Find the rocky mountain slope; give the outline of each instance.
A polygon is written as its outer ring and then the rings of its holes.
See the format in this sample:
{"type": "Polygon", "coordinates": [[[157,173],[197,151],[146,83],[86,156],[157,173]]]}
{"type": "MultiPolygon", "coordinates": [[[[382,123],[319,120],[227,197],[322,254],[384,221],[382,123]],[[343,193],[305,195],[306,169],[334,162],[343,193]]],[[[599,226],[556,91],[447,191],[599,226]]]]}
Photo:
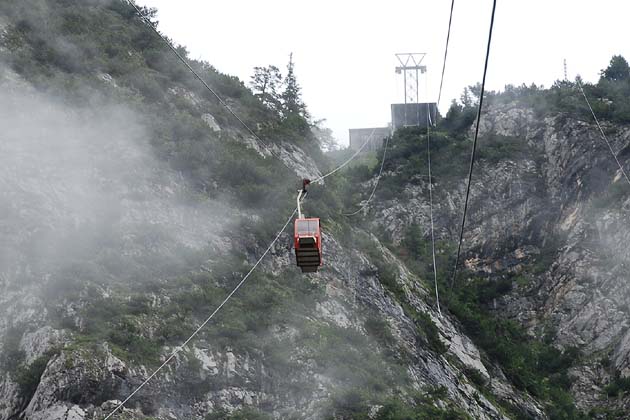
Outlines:
{"type": "MultiPolygon", "coordinates": [[[[464,245],[464,269],[451,290],[448,279],[463,196],[470,121],[449,113],[434,133],[436,222],[442,314],[437,312],[428,257],[428,214],[424,132],[409,129],[396,133],[377,196],[365,214],[350,220],[341,214],[357,206],[375,180],[374,169],[360,165],[326,179],[326,186],[312,186],[305,212],[322,217],[325,266],[317,275],[303,275],[294,266],[287,230],[242,289],[203,331],[112,419],[264,419],[268,418],[343,419],[447,418],[452,419],[575,418],[621,418],[628,404],[623,377],[628,374],[626,262],[624,217],[630,209],[625,186],[591,122],[556,110],[542,113],[529,96],[508,100],[495,94],[484,118],[480,154],[464,245]]],[[[102,419],[114,409],[205,319],[254,264],[294,209],[294,193],[301,177],[315,177],[333,167],[300,121],[267,108],[240,82],[199,61],[191,63],[265,143],[255,139],[187,73],[124,0],[44,2],[35,0],[0,4],[0,264],[0,419],[102,419]]],[[[623,125],[606,123],[615,150],[624,158],[630,131],[623,125]]]]}
{"type": "MultiPolygon", "coordinates": [[[[50,419],[101,418],[131,391],[225,294],[260,253],[269,238],[242,229],[256,214],[226,206],[223,201],[198,198],[187,180],[153,156],[142,127],[126,107],[98,108],[98,112],[68,107],[32,89],[11,87],[29,85],[13,73],[3,84],[3,172],[2,324],[3,337],[2,418],[50,419]]],[[[319,275],[304,277],[292,264],[289,231],[264,262],[236,307],[227,309],[210,332],[202,334],[160,377],[129,403],[125,417],[200,418],[217,410],[256,407],[281,417],[321,417],[334,397],[344,407],[344,392],[371,386],[378,392],[419,392],[428,400],[442,401],[442,409],[483,418],[503,418],[501,410],[477,392],[461,372],[469,366],[488,376],[477,349],[449,317],[441,317],[424,301],[431,298],[421,281],[371,235],[358,231],[349,234],[363,241],[370,254],[352,246],[348,236],[326,231],[326,267],[319,275]],[[381,285],[383,274],[374,263],[390,265],[389,280],[404,292],[407,309],[381,285]],[[253,312],[252,318],[241,319],[237,311],[253,312]]],[[[542,410],[534,402],[517,394],[507,381],[498,379],[496,386],[510,399],[536,413],[542,410]]]]}
{"type": "MultiPolygon", "coordinates": [[[[464,263],[467,273],[454,287],[474,290],[475,277],[484,277],[497,284],[504,282],[504,290],[487,301],[487,310],[525,326],[530,335],[553,343],[554,347],[575,354],[569,369],[567,386],[580,408],[595,418],[625,418],[629,400],[617,387],[623,388],[628,365],[627,328],[628,309],[626,223],[630,202],[630,189],[593,122],[579,116],[557,113],[540,114],[524,101],[503,102],[498,97],[485,113],[481,128],[480,158],[472,190],[471,208],[464,237],[464,263]],[[498,140],[504,143],[504,150],[492,150],[498,140]]],[[[376,202],[377,209],[372,225],[391,238],[403,238],[413,224],[421,225],[427,236],[429,210],[426,200],[428,185],[425,177],[419,175],[408,182],[398,196],[376,202]]],[[[455,236],[461,216],[464,183],[437,176],[435,183],[438,242],[445,244],[455,236]]],[[[603,127],[617,156],[625,163],[630,142],[630,130],[627,126],[604,122],[603,127]]],[[[387,176],[397,179],[402,167],[395,167],[387,176]]]]}

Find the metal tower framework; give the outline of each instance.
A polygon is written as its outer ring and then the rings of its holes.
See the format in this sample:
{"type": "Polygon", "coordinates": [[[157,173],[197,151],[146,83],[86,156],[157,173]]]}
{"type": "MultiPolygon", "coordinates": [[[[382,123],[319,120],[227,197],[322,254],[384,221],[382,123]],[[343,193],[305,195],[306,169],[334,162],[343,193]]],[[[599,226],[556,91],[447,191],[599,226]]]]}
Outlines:
{"type": "Polygon", "coordinates": [[[567,63],[567,62],[566,58],[565,60],[564,58],[564,80],[567,81],[568,81],[567,63]]]}
{"type": "Polygon", "coordinates": [[[426,73],[426,66],[422,65],[421,64],[427,53],[397,53],[395,55],[401,65],[396,67],[396,74],[403,74],[404,82],[404,88],[405,104],[410,103],[419,103],[419,82],[420,74],[426,73]]]}
{"type": "MultiPolygon", "coordinates": [[[[394,68],[397,74],[403,74],[404,84],[404,95],[405,99],[404,116],[405,125],[407,125],[408,119],[408,110],[406,105],[409,103],[419,104],[419,83],[420,75],[426,73],[427,69],[422,63],[427,53],[397,53],[395,55],[401,65],[394,68]]],[[[416,111],[417,117],[415,122],[419,124],[420,117],[419,108],[416,107],[416,111]]]]}

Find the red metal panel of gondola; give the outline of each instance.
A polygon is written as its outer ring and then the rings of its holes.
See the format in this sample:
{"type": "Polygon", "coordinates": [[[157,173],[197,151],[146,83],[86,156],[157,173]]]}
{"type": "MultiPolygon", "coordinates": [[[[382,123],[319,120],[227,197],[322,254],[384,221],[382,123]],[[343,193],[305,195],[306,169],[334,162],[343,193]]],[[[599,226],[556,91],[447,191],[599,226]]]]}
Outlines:
{"type": "Polygon", "coordinates": [[[320,220],[317,218],[299,218],[295,221],[294,244],[296,256],[296,262],[303,272],[316,272],[318,268],[323,265],[321,250],[322,252],[321,241],[320,220]]]}
{"type": "Polygon", "coordinates": [[[297,198],[298,212],[298,217],[295,221],[294,230],[294,246],[296,257],[296,262],[303,272],[317,272],[318,268],[323,265],[322,254],[322,246],[320,224],[320,218],[305,218],[301,211],[301,198],[306,192],[306,186],[310,181],[304,179],[303,188],[299,193],[297,198]]]}

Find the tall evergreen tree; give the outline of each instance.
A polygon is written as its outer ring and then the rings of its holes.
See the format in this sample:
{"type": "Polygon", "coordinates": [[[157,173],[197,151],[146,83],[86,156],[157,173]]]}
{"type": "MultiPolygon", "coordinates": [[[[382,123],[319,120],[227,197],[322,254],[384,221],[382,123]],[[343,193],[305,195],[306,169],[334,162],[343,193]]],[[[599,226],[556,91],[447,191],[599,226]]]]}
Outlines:
{"type": "Polygon", "coordinates": [[[287,66],[287,74],[284,80],[284,90],[281,96],[283,107],[284,116],[287,118],[291,116],[300,116],[307,120],[309,117],[306,107],[301,97],[301,89],[297,81],[294,71],[294,64],[291,53],[289,57],[289,62],[287,66]]]}
{"type": "Polygon", "coordinates": [[[610,80],[617,81],[626,80],[630,80],[630,67],[627,61],[622,55],[617,55],[613,56],[608,67],[601,73],[604,78],[610,80]]]}

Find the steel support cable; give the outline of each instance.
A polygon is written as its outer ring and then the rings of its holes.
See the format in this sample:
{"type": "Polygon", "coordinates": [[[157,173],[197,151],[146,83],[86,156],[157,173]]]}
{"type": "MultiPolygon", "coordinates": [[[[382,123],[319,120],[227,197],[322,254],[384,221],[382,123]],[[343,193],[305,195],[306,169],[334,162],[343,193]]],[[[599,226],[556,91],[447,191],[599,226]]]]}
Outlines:
{"type": "Polygon", "coordinates": [[[467,211],[472,181],[472,177],[474,166],[476,149],[480,124],[485,89],[485,85],[491,45],[496,6],[496,0],[493,0],[493,5],[490,24],[487,46],[484,69],[478,107],[476,122],[475,132],[472,149],[469,170],[467,187],[466,191],[464,209],[462,217],[457,254],[452,277],[450,283],[450,288],[453,288],[457,272],[461,252],[467,211]]]}
{"type": "Polygon", "coordinates": [[[178,354],[182,351],[184,347],[198,335],[198,334],[214,317],[227,303],[246,281],[259,265],[264,258],[270,251],[294,217],[297,211],[297,207],[292,213],[284,225],[262,255],[242,279],[204,322],[200,324],[198,328],[194,331],[186,341],[175,349],[162,364],[123,401],[103,419],[107,420],[119,410],[135,395],[145,386],[178,354]]]}
{"type": "MultiPolygon", "coordinates": [[[[228,302],[247,280],[278,240],[284,231],[293,219],[298,210],[297,206],[284,225],[262,255],[243,278],[211,314],[192,334],[184,343],[177,347],[159,367],[144,381],[123,401],[111,412],[103,420],[107,420],[118,411],[135,395],[145,386],[195,337],[213,318],[228,302]]],[[[375,130],[373,130],[370,136],[358,150],[347,160],[339,166],[325,175],[312,182],[320,181],[338,171],[349,163],[364,149],[367,144],[371,142],[375,130]]],[[[305,199],[308,193],[302,196],[301,203],[305,199]]]]}
{"type": "Polygon", "coordinates": [[[432,123],[430,115],[430,107],[427,101],[427,156],[428,170],[429,192],[430,216],[430,230],[431,236],[432,258],[436,304],[439,316],[442,316],[440,305],[438,287],[437,270],[435,246],[434,224],[433,211],[433,202],[431,160],[430,135],[431,131],[430,127],[432,123]]]}
{"type": "Polygon", "coordinates": [[[624,177],[630,186],[630,179],[627,173],[623,167],[612,147],[600,124],[584,90],[581,83],[578,78],[576,82],[578,87],[582,94],[593,117],[600,132],[602,137],[606,144],[624,177]]]}
{"type": "MultiPolygon", "coordinates": [[[[433,214],[433,193],[431,163],[431,154],[430,125],[432,124],[429,106],[427,102],[427,160],[428,166],[429,188],[430,219],[432,260],[436,303],[439,315],[441,316],[437,275],[437,268],[435,246],[434,221],[433,214]]],[[[450,9],[448,27],[443,60],[438,97],[436,107],[439,108],[442,92],[448,53],[452,24],[453,13],[455,0],[452,0],[450,9]]]]}
{"type": "MultiPolygon", "coordinates": [[[[427,102],[427,118],[428,122],[427,129],[427,159],[428,165],[429,187],[430,218],[431,232],[432,256],[436,302],[439,315],[441,314],[439,299],[437,275],[437,268],[435,250],[435,239],[434,230],[432,186],[431,160],[430,137],[430,129],[429,127],[432,123],[430,113],[430,108],[427,102]]],[[[443,87],[446,65],[450,40],[454,7],[455,0],[452,0],[450,9],[447,34],[444,53],[439,90],[436,108],[439,108],[443,87]]]]}
{"type": "Polygon", "coordinates": [[[371,142],[376,129],[373,129],[370,135],[366,141],[362,145],[352,156],[336,168],[329,172],[311,181],[311,183],[318,183],[328,177],[332,175],[346,166],[360,154],[367,145],[367,144],[371,142]]]}
{"type": "Polygon", "coordinates": [[[370,203],[374,196],[380,180],[386,158],[387,150],[388,150],[389,136],[388,136],[385,143],[384,148],[383,154],[379,171],[375,184],[372,190],[370,195],[367,200],[357,211],[350,213],[344,213],[344,216],[353,216],[357,214],[367,207],[369,203],[370,203]]]}
{"type": "Polygon", "coordinates": [[[126,0],[136,11],[138,15],[161,39],[175,55],[187,68],[218,101],[223,106],[227,109],[229,113],[237,119],[240,123],[254,138],[260,142],[271,155],[275,157],[288,169],[292,172],[296,170],[288,166],[281,157],[274,152],[269,144],[261,139],[230,107],[209,85],[192,67],[187,61],[177,50],[165,36],[160,33],[154,24],[146,17],[142,13],[138,6],[131,0],[126,0]]]}
{"type": "MultiPolygon", "coordinates": [[[[284,225],[262,255],[242,279],[218,306],[180,346],[176,347],[174,351],[169,355],[161,365],[157,368],[126,398],[109,413],[103,420],[107,420],[122,408],[132,398],[141,390],[196,337],[199,333],[229,301],[234,295],[244,284],[278,240],[284,231],[293,219],[299,208],[296,207],[284,225]]],[[[233,115],[239,120],[244,127],[262,143],[266,145],[229,107],[192,68],[168,41],[153,25],[148,19],[143,16],[139,8],[134,3],[128,2],[134,8],[138,14],[169,47],[194,75],[228,110],[233,115]]],[[[359,149],[346,161],[328,173],[311,182],[319,182],[338,171],[350,163],[372,140],[375,130],[373,130],[369,137],[359,149]]],[[[292,171],[284,162],[269,149],[270,153],[278,158],[282,164],[292,171]]],[[[302,197],[302,201],[306,198],[306,194],[302,197]]]]}
{"type": "Polygon", "coordinates": [[[455,0],[452,0],[451,4],[447,35],[444,55],[443,62],[443,66],[442,70],[439,90],[438,99],[436,106],[439,107],[441,97],[446,65],[448,49],[449,45],[451,31],[451,27],[454,7],[455,0]]]}
{"type": "MultiPolygon", "coordinates": [[[[243,278],[217,307],[181,345],[177,347],[165,360],[161,365],[157,368],[126,398],[103,419],[108,420],[142,389],[187,346],[229,301],[234,295],[244,284],[278,240],[284,231],[293,219],[298,209],[296,208],[273,240],[269,245],[262,255],[243,278]]],[[[135,9],[138,15],[162,40],[176,56],[213,96],[241,123],[244,128],[266,147],[270,154],[276,157],[289,171],[294,171],[277,155],[273,152],[266,142],[261,139],[198,74],[173,46],[141,12],[139,8],[131,1],[127,1],[135,9]]],[[[360,154],[363,150],[372,140],[375,130],[373,130],[369,137],[359,149],[348,159],[336,168],[311,182],[315,183],[320,182],[345,167],[360,154]]],[[[387,138],[386,142],[383,160],[379,174],[379,179],[383,168],[388,141],[387,138]]],[[[373,197],[376,187],[375,185],[369,200],[373,197]]],[[[450,32],[450,21],[449,23],[449,34],[450,32]]],[[[305,195],[302,200],[307,196],[305,195]]]]}

